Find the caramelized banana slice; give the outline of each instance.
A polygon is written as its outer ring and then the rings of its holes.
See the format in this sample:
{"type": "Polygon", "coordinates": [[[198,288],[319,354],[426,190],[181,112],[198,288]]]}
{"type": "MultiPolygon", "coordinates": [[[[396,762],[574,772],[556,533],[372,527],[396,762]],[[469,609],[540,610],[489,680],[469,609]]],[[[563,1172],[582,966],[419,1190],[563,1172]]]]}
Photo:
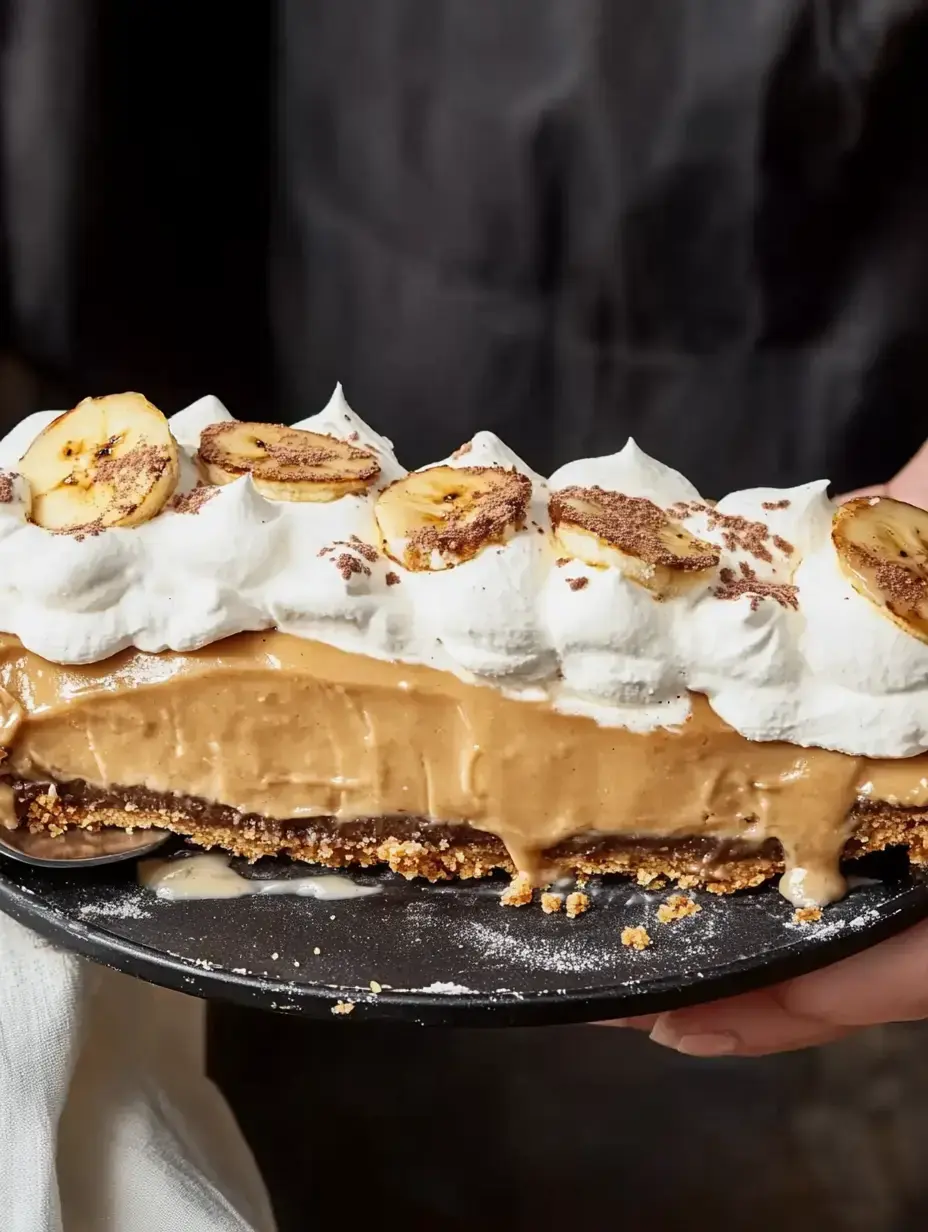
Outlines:
{"type": "Polygon", "coordinates": [[[338,438],[280,425],[233,421],[212,423],[202,431],[197,459],[201,470],[211,483],[226,484],[249,472],[257,489],[269,500],[292,502],[332,502],[348,494],[364,492],[380,473],[380,466],[374,454],[338,438]]]}
{"type": "Polygon", "coordinates": [[[172,495],[179,476],[177,450],[164,415],[137,392],[87,399],[54,420],[36,437],[19,464],[19,469],[30,485],[32,496],[31,520],[45,529],[60,532],[87,533],[112,527],[134,527],[154,517],[172,495]]]}
{"type": "Polygon", "coordinates": [[[832,539],[841,569],[856,591],[871,602],[888,619],[922,642],[928,642],[928,511],[891,498],[874,496],[856,498],[839,507],[834,516],[832,527],[832,539]]]}
{"type": "Polygon", "coordinates": [[[549,511],[555,536],[563,552],[597,568],[615,567],[631,580],[646,588],[659,598],[674,594],[708,576],[718,566],[720,555],[715,545],[696,538],[654,503],[644,497],[634,497],[595,487],[570,487],[554,492],[549,499],[549,511]]]}
{"type": "Polygon", "coordinates": [[[518,471],[501,467],[455,467],[442,465],[411,473],[389,485],[379,496],[375,511],[385,554],[412,571],[443,570],[471,559],[487,545],[503,543],[524,525],[532,488],[530,479],[518,471]]]}

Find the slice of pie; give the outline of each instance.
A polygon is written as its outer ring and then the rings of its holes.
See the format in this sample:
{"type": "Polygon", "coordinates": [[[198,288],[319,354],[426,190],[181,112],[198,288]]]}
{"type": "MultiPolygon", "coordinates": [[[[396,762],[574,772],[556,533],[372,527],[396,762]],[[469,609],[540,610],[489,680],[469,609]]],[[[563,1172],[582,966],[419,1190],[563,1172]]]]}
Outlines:
{"type": "Polygon", "coordinates": [[[821,484],[737,492],[714,504],[630,442],[618,455],[573,462],[545,481],[489,433],[481,433],[441,464],[405,473],[387,442],[350,411],[339,388],[325,410],[292,428],[234,420],[215,398],[205,398],[169,419],[135,393],[87,400],[66,415],[33,415],[0,443],[0,824],[59,835],[74,827],[164,828],[251,859],[276,853],[331,866],[385,862],[408,877],[480,877],[500,868],[540,887],[563,874],[622,873],[730,891],[782,874],[782,892],[802,908],[841,896],[840,858],[903,843],[918,863],[928,858],[928,512],[878,497],[834,507],[821,484]]]}

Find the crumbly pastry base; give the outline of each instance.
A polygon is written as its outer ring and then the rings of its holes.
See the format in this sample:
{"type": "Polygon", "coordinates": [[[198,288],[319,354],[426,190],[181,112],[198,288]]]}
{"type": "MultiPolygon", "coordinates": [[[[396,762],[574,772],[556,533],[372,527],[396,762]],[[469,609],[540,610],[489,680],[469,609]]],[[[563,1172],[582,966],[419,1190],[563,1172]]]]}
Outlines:
{"type": "MultiPolygon", "coordinates": [[[[253,862],[265,856],[281,856],[334,868],[383,864],[407,878],[423,877],[431,881],[480,878],[499,870],[513,875],[517,872],[500,838],[464,825],[448,825],[406,818],[373,818],[341,823],[329,818],[277,821],[191,798],[163,797],[142,789],[106,794],[81,783],[55,784],[13,783],[17,820],[32,831],[57,835],[74,828],[167,829],[205,848],[217,847],[253,862]]],[[[700,887],[719,895],[754,887],[785,871],[778,842],[770,839],[761,846],[699,838],[663,842],[598,836],[594,839],[574,839],[546,852],[544,861],[564,873],[582,878],[602,873],[635,877],[643,886],[671,881],[683,888],[700,887]]],[[[928,865],[928,809],[903,809],[882,805],[859,804],[851,811],[845,859],[896,846],[906,846],[913,864],[928,865]]]]}

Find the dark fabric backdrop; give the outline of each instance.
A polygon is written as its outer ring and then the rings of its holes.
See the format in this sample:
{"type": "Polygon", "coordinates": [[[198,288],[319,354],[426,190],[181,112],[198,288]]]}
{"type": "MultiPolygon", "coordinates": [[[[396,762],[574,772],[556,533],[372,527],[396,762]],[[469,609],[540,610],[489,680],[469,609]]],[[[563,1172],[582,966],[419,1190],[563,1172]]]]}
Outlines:
{"type": "Polygon", "coordinates": [[[841,487],[886,476],[925,435],[928,268],[928,9],[910,0],[554,0],[281,0],[274,4],[171,3],[164,0],[0,0],[2,319],[6,344],[42,366],[65,397],[136,385],[170,409],[211,388],[241,413],[298,417],[319,406],[338,377],[361,412],[395,437],[410,464],[442,455],[479,426],[492,426],[539,467],[619,446],[629,432],[715,495],[729,485],[796,481],[827,472],[841,487]]]}

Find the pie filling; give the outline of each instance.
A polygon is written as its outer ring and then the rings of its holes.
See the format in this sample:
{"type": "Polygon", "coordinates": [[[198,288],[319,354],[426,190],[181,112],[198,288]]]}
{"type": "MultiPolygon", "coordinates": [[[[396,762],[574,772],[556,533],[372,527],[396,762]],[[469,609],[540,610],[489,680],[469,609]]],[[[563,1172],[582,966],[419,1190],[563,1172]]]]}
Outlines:
{"type": "Polygon", "coordinates": [[[386,862],[405,875],[474,877],[502,868],[542,884],[565,872],[625,872],[646,880],[661,875],[719,890],[737,889],[782,872],[782,891],[798,906],[822,905],[842,894],[841,857],[905,842],[915,860],[928,858],[928,755],[882,760],[741,737],[694,694],[691,716],[678,727],[638,733],[555,711],[548,703],[512,699],[493,686],[467,683],[448,671],[381,660],[277,632],[239,634],[193,652],[152,654],[129,650],[87,667],[57,666],[24,649],[18,639],[0,635],[0,824],[59,833],[71,827],[163,827],[250,858],[279,853],[329,865],[386,862]]]}

